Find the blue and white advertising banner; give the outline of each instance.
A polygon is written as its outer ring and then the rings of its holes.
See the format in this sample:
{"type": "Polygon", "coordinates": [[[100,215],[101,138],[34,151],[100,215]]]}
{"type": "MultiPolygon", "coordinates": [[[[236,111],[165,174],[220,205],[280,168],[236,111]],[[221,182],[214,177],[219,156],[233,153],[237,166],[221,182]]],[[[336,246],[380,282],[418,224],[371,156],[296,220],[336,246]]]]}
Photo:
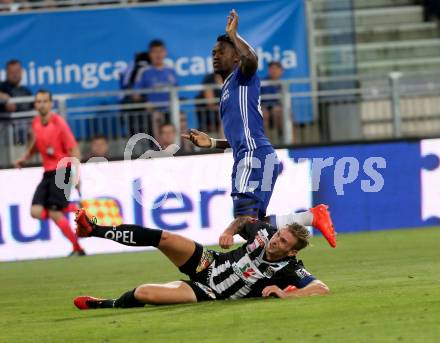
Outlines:
{"type": "MultiPolygon", "coordinates": [[[[233,161],[231,153],[206,155],[113,162],[89,163],[81,165],[82,195],[84,199],[111,198],[118,202],[124,223],[133,223],[148,227],[170,230],[195,240],[203,244],[217,244],[219,236],[233,219],[232,213],[231,184],[231,174],[233,161]]],[[[30,207],[33,194],[42,177],[43,168],[27,168],[21,170],[13,169],[0,171],[0,261],[4,261],[65,256],[70,252],[71,246],[69,242],[52,222],[34,220],[30,215],[30,207]]],[[[277,154],[282,164],[282,170],[275,187],[273,196],[267,214],[285,214],[290,212],[310,208],[312,203],[309,162],[296,163],[290,158],[287,150],[278,150],[277,154]]],[[[88,254],[128,251],[139,251],[139,248],[124,246],[108,240],[96,238],[87,238],[80,241],[88,254]]],[[[75,192],[69,200],[77,202],[78,198],[75,192]]],[[[73,227],[73,215],[69,218],[73,227]]]]}
{"type": "MultiPolygon", "coordinates": [[[[180,85],[200,83],[206,74],[212,72],[211,52],[217,36],[224,33],[227,16],[232,7],[237,10],[240,17],[239,32],[255,48],[260,60],[259,74],[263,78],[266,74],[267,66],[270,61],[280,61],[285,70],[285,78],[303,78],[309,75],[306,18],[304,0],[220,1],[216,3],[163,4],[131,6],[100,9],[72,10],[0,15],[0,66],[10,59],[21,60],[25,73],[23,82],[34,91],[42,86],[56,93],[74,93],[117,89],[120,72],[132,61],[136,52],[145,51],[150,40],[161,39],[167,44],[169,62],[177,72],[180,85]]],[[[0,77],[4,79],[5,73],[1,69],[0,77]]]]}
{"type": "Polygon", "coordinates": [[[312,166],[313,204],[329,203],[337,232],[351,232],[403,228],[414,228],[430,226],[440,226],[440,139],[417,140],[392,142],[314,147],[289,150],[289,154],[295,161],[308,160],[312,166]]]}

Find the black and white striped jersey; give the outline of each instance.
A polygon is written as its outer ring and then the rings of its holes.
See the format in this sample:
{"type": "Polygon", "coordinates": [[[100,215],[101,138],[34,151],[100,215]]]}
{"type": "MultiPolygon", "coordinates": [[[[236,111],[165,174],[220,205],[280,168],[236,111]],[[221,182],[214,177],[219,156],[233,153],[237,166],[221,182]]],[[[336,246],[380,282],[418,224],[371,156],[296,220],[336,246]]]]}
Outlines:
{"type": "Polygon", "coordinates": [[[276,233],[277,229],[266,223],[262,222],[248,223],[242,232],[242,236],[248,241],[240,247],[230,252],[224,253],[217,253],[216,257],[209,267],[207,275],[206,285],[214,291],[217,299],[235,299],[247,297],[256,297],[261,296],[261,292],[267,285],[277,285],[281,288],[291,285],[301,288],[305,286],[315,279],[310,273],[306,271],[301,261],[297,261],[296,257],[290,257],[274,262],[269,262],[264,259],[265,248],[272,236],[276,233]]]}

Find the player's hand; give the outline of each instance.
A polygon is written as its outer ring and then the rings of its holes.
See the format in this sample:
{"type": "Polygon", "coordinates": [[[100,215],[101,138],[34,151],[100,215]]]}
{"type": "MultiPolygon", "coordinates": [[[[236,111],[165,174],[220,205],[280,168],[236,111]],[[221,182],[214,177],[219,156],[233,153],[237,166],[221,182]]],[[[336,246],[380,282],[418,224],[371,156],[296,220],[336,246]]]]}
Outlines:
{"type": "Polygon", "coordinates": [[[226,29],[227,30],[225,30],[229,37],[235,37],[237,32],[238,22],[238,15],[234,8],[233,10],[230,11],[227,22],[226,29]]]}
{"type": "Polygon", "coordinates": [[[226,249],[230,248],[233,244],[233,235],[230,234],[225,232],[219,238],[219,244],[221,248],[226,249]]]}
{"type": "Polygon", "coordinates": [[[190,129],[190,132],[187,134],[182,134],[181,136],[185,139],[189,140],[195,145],[202,148],[210,148],[211,146],[211,141],[209,136],[205,133],[199,131],[195,129],[190,129]]]}
{"type": "Polygon", "coordinates": [[[274,285],[272,285],[264,288],[262,292],[262,296],[265,297],[274,296],[280,298],[284,298],[287,296],[285,292],[278,287],[274,285]]]}
{"type": "Polygon", "coordinates": [[[19,169],[21,169],[23,166],[26,160],[25,158],[21,158],[19,159],[14,162],[14,166],[19,169]]]}

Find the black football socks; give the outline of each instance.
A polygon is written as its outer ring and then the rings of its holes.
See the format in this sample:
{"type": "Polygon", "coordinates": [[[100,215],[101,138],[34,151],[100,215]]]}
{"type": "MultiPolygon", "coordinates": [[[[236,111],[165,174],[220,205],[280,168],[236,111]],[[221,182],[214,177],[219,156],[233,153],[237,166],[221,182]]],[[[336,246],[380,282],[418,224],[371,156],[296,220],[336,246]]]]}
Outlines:
{"type": "Polygon", "coordinates": [[[135,298],[134,293],[136,289],[127,292],[123,294],[117,299],[108,299],[97,301],[89,301],[88,306],[95,309],[102,308],[125,308],[144,307],[145,304],[139,301],[135,298]]]}
{"type": "Polygon", "coordinates": [[[131,246],[150,246],[157,247],[161,239],[162,230],[151,229],[136,225],[131,225],[124,224],[117,226],[105,226],[95,225],[90,236],[104,238],[112,240],[124,245],[131,246]]]}

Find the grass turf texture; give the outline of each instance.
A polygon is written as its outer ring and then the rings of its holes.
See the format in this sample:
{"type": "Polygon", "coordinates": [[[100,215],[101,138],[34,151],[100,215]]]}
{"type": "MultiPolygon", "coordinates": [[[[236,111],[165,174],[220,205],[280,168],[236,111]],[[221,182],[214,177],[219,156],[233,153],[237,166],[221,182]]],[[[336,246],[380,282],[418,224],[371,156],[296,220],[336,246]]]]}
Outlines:
{"type": "Polygon", "coordinates": [[[236,342],[438,342],[440,338],[440,228],[376,232],[338,236],[338,249],[330,249],[321,237],[313,238],[312,245],[301,254],[307,268],[331,287],[332,295],[288,300],[266,299],[208,302],[196,304],[154,307],[149,305],[142,309],[78,311],[72,304],[73,297],[82,294],[106,297],[116,297],[137,285],[148,282],[157,283],[179,279],[183,277],[159,252],[148,252],[92,256],[84,258],[59,259],[6,263],[0,263],[0,342],[236,342]]]}

